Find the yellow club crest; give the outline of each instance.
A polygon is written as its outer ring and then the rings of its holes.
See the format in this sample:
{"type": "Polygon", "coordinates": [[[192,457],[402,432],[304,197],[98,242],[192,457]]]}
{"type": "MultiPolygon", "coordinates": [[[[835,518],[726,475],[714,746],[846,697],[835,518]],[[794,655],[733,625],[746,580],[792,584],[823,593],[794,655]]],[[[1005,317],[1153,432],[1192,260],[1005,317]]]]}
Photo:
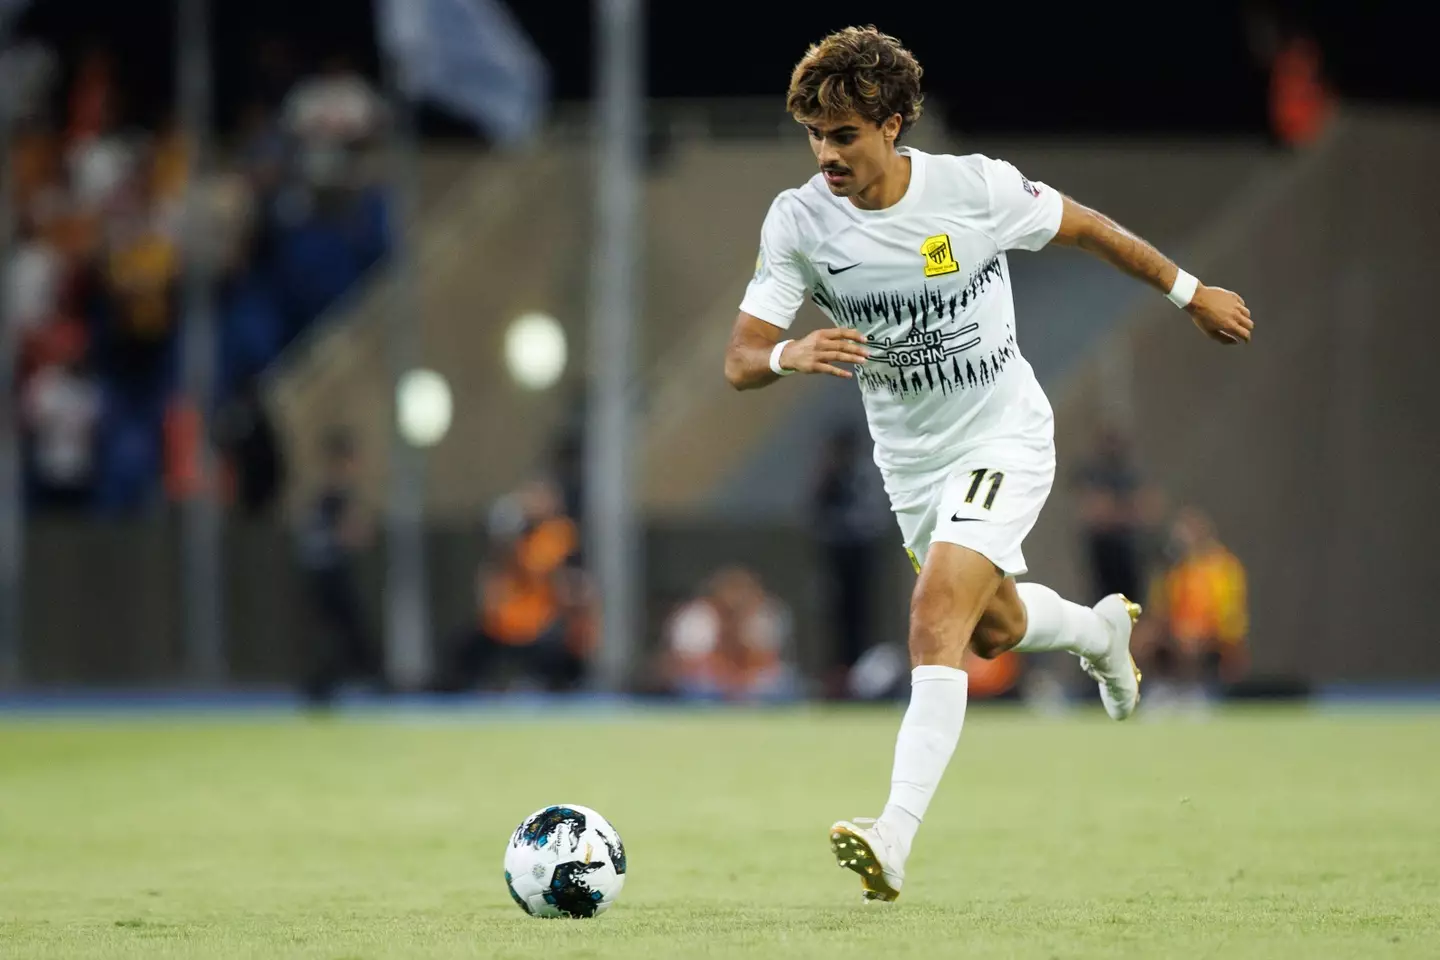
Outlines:
{"type": "Polygon", "coordinates": [[[955,272],[960,268],[954,259],[948,234],[943,234],[928,237],[921,246],[920,251],[925,259],[925,276],[932,277],[955,272]]]}

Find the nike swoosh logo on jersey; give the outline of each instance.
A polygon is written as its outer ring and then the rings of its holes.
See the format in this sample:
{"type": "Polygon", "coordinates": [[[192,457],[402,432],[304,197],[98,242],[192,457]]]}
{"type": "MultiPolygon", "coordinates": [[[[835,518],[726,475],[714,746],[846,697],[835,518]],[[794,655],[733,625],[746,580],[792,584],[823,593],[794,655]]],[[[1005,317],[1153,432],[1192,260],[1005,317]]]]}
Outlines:
{"type": "Polygon", "coordinates": [[[832,275],[836,275],[844,272],[859,266],[859,262],[855,263],[838,269],[826,263],[826,270],[832,275]]]}
{"type": "Polygon", "coordinates": [[[986,518],[976,517],[962,517],[957,514],[951,517],[952,522],[977,522],[982,521],[986,518]]]}

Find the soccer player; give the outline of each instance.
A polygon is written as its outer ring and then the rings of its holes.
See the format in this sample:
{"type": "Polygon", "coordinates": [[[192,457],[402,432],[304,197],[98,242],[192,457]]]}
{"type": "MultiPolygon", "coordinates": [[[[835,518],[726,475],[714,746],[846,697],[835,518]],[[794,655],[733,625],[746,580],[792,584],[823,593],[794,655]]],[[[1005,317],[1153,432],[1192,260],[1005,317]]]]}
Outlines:
{"type": "Polygon", "coordinates": [[[959,738],[967,704],[966,648],[987,659],[1005,652],[1070,651],[1095,680],[1108,715],[1122,721],[1137,708],[1140,678],[1128,649],[1137,606],[1118,593],[1090,608],[1065,600],[1043,584],[1015,582],[1027,569],[1021,546],[1050,492],[1055,472],[1052,410],[1017,342],[1006,252],[1057,243],[1085,249],[1169,296],[1208,337],[1225,345],[1250,341],[1252,321],[1243,300],[1231,291],[1203,285],[1140,237],[999,159],[929,154],[898,144],[921,115],[921,65],[896,39],[867,26],[831,34],[808,50],[791,77],[786,108],[805,130],[821,171],[803,186],[780,193],[765,216],[755,274],[742,301],[725,359],[726,378],[738,390],[761,388],[795,372],[855,379],[861,390],[879,467],[918,579],[912,599],[908,642],[912,665],[911,696],[896,742],[889,799],[878,819],[835,822],[829,836],[838,863],[859,873],[865,898],[892,901],[899,895],[912,842],[959,738]],[[807,294],[835,325],[792,340],[784,335],[807,294]]]}

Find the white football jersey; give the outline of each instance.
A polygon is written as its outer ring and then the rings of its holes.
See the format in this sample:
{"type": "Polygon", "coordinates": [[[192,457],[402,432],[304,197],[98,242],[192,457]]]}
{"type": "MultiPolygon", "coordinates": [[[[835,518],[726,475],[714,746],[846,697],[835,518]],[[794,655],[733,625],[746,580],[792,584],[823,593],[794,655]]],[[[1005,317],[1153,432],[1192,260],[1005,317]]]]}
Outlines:
{"type": "Polygon", "coordinates": [[[802,187],[781,192],[765,217],[756,271],[739,309],[770,323],[788,329],[807,294],[836,325],[855,328],[869,337],[870,362],[853,368],[862,394],[879,465],[889,481],[942,469],[982,445],[1006,440],[1044,451],[1054,443],[1051,407],[1017,344],[1014,309],[1005,250],[1043,248],[1058,232],[1064,203],[1058,191],[1027,179],[1011,164],[983,156],[930,155],[910,148],[900,148],[911,161],[911,179],[903,199],[886,209],[868,211],[832,194],[819,173],[802,187]]]}

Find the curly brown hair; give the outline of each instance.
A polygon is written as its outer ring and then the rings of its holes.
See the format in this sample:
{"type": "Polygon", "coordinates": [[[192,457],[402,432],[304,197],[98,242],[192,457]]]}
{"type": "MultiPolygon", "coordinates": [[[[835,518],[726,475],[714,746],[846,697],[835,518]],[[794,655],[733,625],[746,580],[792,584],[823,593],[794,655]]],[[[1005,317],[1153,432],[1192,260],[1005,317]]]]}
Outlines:
{"type": "Polygon", "coordinates": [[[809,48],[793,71],[787,98],[787,111],[799,120],[806,120],[857,114],[879,125],[898,113],[902,117],[901,135],[911,129],[923,112],[920,84],[923,70],[913,54],[896,39],[871,26],[849,27],[831,34],[809,48]]]}

